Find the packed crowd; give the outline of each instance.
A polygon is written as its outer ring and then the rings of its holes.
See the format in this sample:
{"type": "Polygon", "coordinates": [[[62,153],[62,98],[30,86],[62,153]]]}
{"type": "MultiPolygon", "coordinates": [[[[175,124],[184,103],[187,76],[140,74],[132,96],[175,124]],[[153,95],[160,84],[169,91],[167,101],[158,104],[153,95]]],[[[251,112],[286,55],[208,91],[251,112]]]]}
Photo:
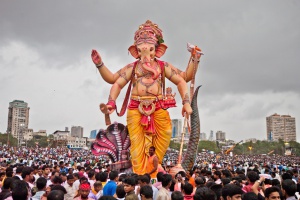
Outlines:
{"type": "Polygon", "coordinates": [[[1,187],[0,200],[50,200],[54,199],[77,200],[119,199],[134,200],[148,199],[167,200],[191,199],[200,200],[204,199],[211,200],[231,200],[243,199],[247,200],[262,199],[270,200],[279,199],[295,200],[299,198],[300,181],[298,177],[299,157],[291,157],[268,155],[244,155],[234,156],[200,153],[196,159],[195,166],[186,172],[180,171],[175,174],[170,174],[170,169],[176,162],[177,152],[171,151],[166,154],[163,165],[159,170],[154,180],[149,174],[138,175],[133,173],[122,173],[110,170],[110,160],[106,157],[93,156],[88,150],[80,150],[74,151],[64,148],[14,148],[0,147],[0,183],[1,187]]]}

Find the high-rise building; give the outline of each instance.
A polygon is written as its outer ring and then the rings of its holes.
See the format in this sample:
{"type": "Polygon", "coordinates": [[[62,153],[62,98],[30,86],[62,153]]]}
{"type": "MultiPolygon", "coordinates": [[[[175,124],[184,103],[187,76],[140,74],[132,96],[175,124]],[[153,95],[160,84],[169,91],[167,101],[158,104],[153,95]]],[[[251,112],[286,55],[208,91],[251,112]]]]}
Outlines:
{"type": "Polygon", "coordinates": [[[28,129],[29,119],[29,110],[28,103],[25,102],[21,100],[15,100],[9,103],[8,114],[8,120],[7,133],[12,134],[12,136],[18,139],[18,145],[20,146],[23,142],[23,135],[26,131],[28,129]]]}
{"type": "Polygon", "coordinates": [[[206,133],[200,133],[200,140],[206,140],[206,133]]]}
{"type": "Polygon", "coordinates": [[[290,116],[291,115],[280,115],[276,113],[268,117],[266,117],[267,131],[267,137],[268,141],[277,141],[280,139],[281,139],[286,142],[292,141],[296,141],[296,131],[295,118],[290,116]]]}
{"type": "Polygon", "coordinates": [[[226,133],[222,131],[217,131],[216,134],[216,140],[219,141],[225,141],[226,139],[226,133]]]}
{"type": "Polygon", "coordinates": [[[95,139],[97,134],[99,130],[92,130],[90,133],[90,139],[95,139]]]}
{"type": "Polygon", "coordinates": [[[182,127],[182,120],[180,119],[172,119],[172,136],[170,137],[175,138],[179,138],[177,137],[181,136],[183,130],[182,127]]]}
{"type": "Polygon", "coordinates": [[[213,130],[211,130],[210,133],[210,135],[208,139],[209,141],[213,141],[213,130]]]}
{"type": "Polygon", "coordinates": [[[83,136],[83,127],[79,126],[72,126],[71,129],[71,136],[74,137],[82,138],[83,136]]]}

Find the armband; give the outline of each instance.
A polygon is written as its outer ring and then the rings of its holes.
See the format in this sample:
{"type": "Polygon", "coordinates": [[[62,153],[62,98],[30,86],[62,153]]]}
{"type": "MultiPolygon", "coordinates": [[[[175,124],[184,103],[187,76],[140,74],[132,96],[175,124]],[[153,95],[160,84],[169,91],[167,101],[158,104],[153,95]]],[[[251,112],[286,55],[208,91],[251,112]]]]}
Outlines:
{"type": "Polygon", "coordinates": [[[102,67],[104,64],[102,60],[100,64],[96,64],[96,68],[98,68],[98,69],[102,67]]]}
{"type": "Polygon", "coordinates": [[[182,102],[182,106],[183,105],[187,103],[191,103],[190,102],[189,100],[183,100],[182,102]]]}
{"type": "Polygon", "coordinates": [[[190,103],[189,97],[187,93],[186,93],[182,101],[182,105],[187,104],[185,103],[190,103]]]}
{"type": "Polygon", "coordinates": [[[116,109],[116,104],[115,100],[109,100],[107,104],[105,105],[109,105],[112,106],[113,109],[116,109]]]}
{"type": "Polygon", "coordinates": [[[191,59],[194,63],[196,60],[199,64],[200,60],[201,59],[196,59],[192,57],[191,59]]]}

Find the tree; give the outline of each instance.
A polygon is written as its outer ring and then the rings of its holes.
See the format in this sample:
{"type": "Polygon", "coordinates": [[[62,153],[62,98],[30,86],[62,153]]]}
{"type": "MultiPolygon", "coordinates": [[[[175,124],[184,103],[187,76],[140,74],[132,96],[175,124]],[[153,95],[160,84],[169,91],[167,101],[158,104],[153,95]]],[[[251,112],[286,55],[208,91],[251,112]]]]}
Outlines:
{"type": "MultiPolygon", "coordinates": [[[[17,139],[12,136],[12,134],[9,134],[9,140],[10,146],[17,146],[18,144],[18,143],[17,139]]],[[[8,136],[6,132],[5,134],[0,134],[0,142],[3,144],[1,145],[6,145],[7,143],[8,136]]]]}

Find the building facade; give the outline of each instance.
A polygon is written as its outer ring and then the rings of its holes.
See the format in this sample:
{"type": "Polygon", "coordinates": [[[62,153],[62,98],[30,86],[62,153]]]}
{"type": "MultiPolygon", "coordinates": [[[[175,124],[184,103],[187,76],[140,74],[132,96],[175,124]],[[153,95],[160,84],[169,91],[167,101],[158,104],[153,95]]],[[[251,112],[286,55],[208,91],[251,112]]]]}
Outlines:
{"type": "Polygon", "coordinates": [[[216,140],[219,141],[225,141],[226,139],[226,133],[222,131],[217,131],[216,134],[216,140]]]}
{"type": "Polygon", "coordinates": [[[201,141],[206,140],[207,140],[206,133],[200,133],[200,140],[203,140],[201,141]]]}
{"type": "Polygon", "coordinates": [[[99,130],[92,130],[90,133],[90,137],[88,138],[92,139],[95,139],[97,134],[99,130]]]}
{"type": "Polygon", "coordinates": [[[15,100],[9,103],[8,114],[8,120],[7,133],[18,139],[18,145],[22,145],[23,141],[24,136],[23,136],[28,128],[29,120],[29,110],[28,103],[25,102],[21,100],[15,100]]]}
{"type": "Polygon", "coordinates": [[[74,137],[82,138],[83,136],[83,127],[79,126],[72,126],[71,129],[71,136],[74,137]]]}
{"type": "Polygon", "coordinates": [[[175,138],[181,137],[183,129],[182,128],[182,120],[180,119],[172,119],[172,136],[170,137],[175,138]]]}
{"type": "Polygon", "coordinates": [[[292,141],[296,141],[296,127],[295,118],[290,116],[291,115],[280,115],[276,113],[268,117],[266,117],[267,133],[267,140],[270,141],[277,141],[281,139],[286,142],[292,141]]]}

